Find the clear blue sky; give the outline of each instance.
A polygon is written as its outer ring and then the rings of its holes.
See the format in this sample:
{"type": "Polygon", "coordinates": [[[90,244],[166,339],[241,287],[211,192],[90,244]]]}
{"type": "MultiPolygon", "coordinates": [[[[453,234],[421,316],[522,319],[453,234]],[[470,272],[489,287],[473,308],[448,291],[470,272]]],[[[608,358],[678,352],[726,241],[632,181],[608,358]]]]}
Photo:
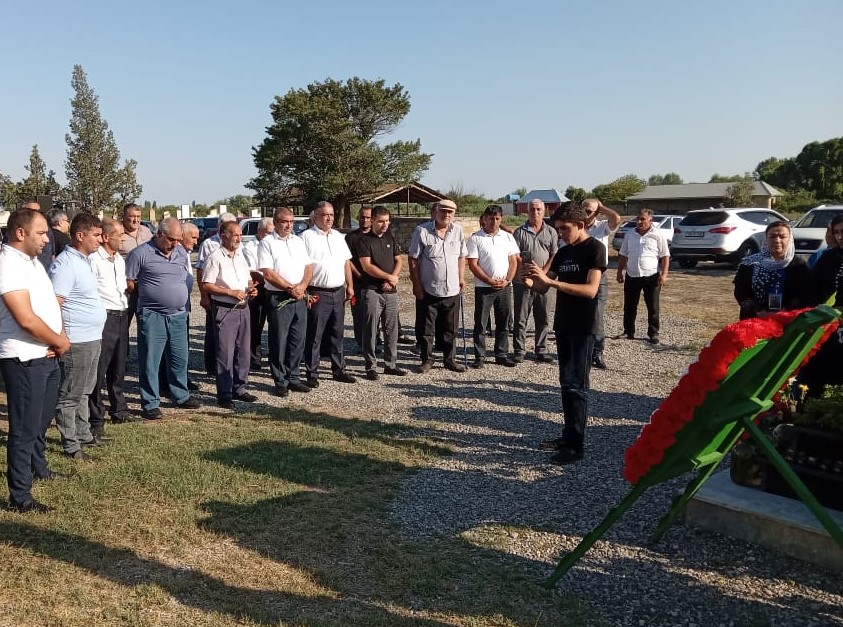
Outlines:
{"type": "Polygon", "coordinates": [[[137,159],[144,200],[169,203],[208,202],[247,191],[242,186],[255,174],[250,149],[263,141],[272,97],[326,78],[359,77],[403,84],[411,96],[412,110],[391,139],[422,139],[422,149],[435,155],[423,182],[444,191],[455,185],[496,198],[517,188],[590,187],[624,175],[677,172],[687,181],[707,181],[712,173],[743,173],[768,156],[794,157],[807,142],[843,136],[843,4],[840,0],[671,2],[665,1],[528,1],[327,2],[233,1],[59,2],[15,2],[2,9],[5,37],[0,63],[6,88],[0,102],[0,171],[20,180],[33,143],[63,183],[72,66],[81,63],[124,157],[137,159]]]}

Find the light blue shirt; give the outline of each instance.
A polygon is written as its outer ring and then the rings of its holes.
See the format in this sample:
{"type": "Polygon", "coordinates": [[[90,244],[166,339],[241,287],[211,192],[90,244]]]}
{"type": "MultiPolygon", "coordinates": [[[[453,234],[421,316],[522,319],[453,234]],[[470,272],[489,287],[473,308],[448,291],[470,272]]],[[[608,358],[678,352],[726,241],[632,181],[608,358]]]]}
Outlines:
{"type": "Polygon", "coordinates": [[[56,296],[65,299],[61,308],[66,333],[71,343],[79,343],[101,340],[106,316],[106,309],[99,295],[96,276],[87,257],[71,246],[67,246],[50,266],[49,274],[56,296]]]}

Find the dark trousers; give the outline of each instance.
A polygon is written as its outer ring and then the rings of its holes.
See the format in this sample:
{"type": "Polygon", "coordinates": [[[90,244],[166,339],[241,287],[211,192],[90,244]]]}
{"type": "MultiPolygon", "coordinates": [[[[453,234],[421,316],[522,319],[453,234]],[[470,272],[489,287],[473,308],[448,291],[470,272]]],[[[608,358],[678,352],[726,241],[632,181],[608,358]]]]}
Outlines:
{"type": "Polygon", "coordinates": [[[422,332],[419,344],[420,354],[422,362],[431,361],[431,353],[434,347],[434,337],[440,324],[442,333],[441,338],[444,363],[455,363],[455,348],[454,341],[458,322],[460,303],[460,296],[438,297],[425,293],[423,298],[417,302],[417,316],[422,320],[421,328],[422,332]]]}
{"type": "Polygon", "coordinates": [[[107,393],[111,417],[127,413],[128,409],[124,394],[124,384],[129,333],[129,311],[125,310],[121,312],[109,311],[103,329],[101,351],[97,367],[97,383],[89,398],[89,420],[92,431],[103,428],[105,417],[105,398],[107,393]]]}
{"type": "Polygon", "coordinates": [[[495,341],[494,352],[496,358],[502,358],[507,356],[509,352],[509,338],[513,315],[512,286],[508,286],[501,290],[495,290],[490,287],[475,287],[474,322],[473,337],[475,359],[482,361],[486,354],[486,335],[490,326],[491,312],[494,312],[495,322],[495,341]]]}
{"type": "Polygon", "coordinates": [[[641,293],[643,292],[647,313],[648,327],[647,334],[649,338],[659,337],[659,299],[661,287],[658,282],[659,273],[645,277],[631,277],[627,275],[624,282],[624,309],[623,320],[624,334],[634,336],[637,311],[641,293]]]}
{"type": "Polygon", "coordinates": [[[8,422],[7,461],[7,478],[10,500],[13,505],[20,505],[31,499],[31,488],[33,476],[43,477],[50,473],[45,454],[47,429],[54,416],[60,386],[60,368],[56,359],[41,358],[23,362],[14,358],[0,359],[0,368],[7,392],[8,422]]]}
{"type": "Polygon", "coordinates": [[[597,331],[594,336],[593,358],[602,357],[605,345],[605,327],[604,323],[605,309],[608,294],[607,277],[607,273],[603,271],[597,294],[597,331]]]}
{"type": "Polygon", "coordinates": [[[262,339],[263,329],[266,323],[267,318],[266,289],[262,286],[258,286],[258,295],[249,302],[250,318],[250,360],[252,365],[256,366],[260,366],[262,359],[262,339]]]}
{"type": "Polygon", "coordinates": [[[366,323],[366,310],[363,301],[363,283],[359,281],[354,281],[353,286],[355,297],[355,303],[350,306],[352,317],[354,338],[355,342],[359,347],[363,348],[363,329],[366,323]]]}
{"type": "Polygon", "coordinates": [[[304,300],[296,300],[286,293],[268,290],[266,302],[269,331],[269,361],[271,374],[276,387],[286,389],[289,384],[300,381],[300,365],[304,351],[307,326],[307,308],[304,300]]]}
{"type": "Polygon", "coordinates": [[[594,335],[567,335],[556,331],[557,350],[559,365],[559,376],[565,425],[562,437],[567,446],[580,453],[584,446],[584,437],[588,412],[589,377],[592,359],[594,335]]]}
{"type": "Polygon", "coordinates": [[[345,363],[343,347],[344,317],[345,287],[326,290],[311,288],[311,292],[318,294],[319,300],[311,305],[307,312],[307,327],[305,347],[305,364],[307,377],[317,379],[319,367],[321,346],[324,338],[330,343],[330,356],[332,373],[336,375],[345,371],[345,363]]]}
{"type": "Polygon", "coordinates": [[[214,322],[213,306],[210,309],[205,311],[205,335],[203,345],[204,364],[206,373],[210,376],[215,376],[216,372],[216,354],[214,322]]]}
{"type": "Polygon", "coordinates": [[[219,401],[228,400],[245,393],[250,366],[250,312],[247,307],[237,308],[214,302],[212,306],[214,317],[214,340],[217,351],[215,362],[217,397],[219,401]]]}
{"type": "Polygon", "coordinates": [[[531,314],[534,320],[535,336],[535,355],[542,355],[547,354],[547,340],[549,332],[548,294],[540,294],[532,291],[521,283],[517,283],[513,285],[514,305],[514,316],[515,322],[513,334],[513,347],[515,354],[523,357],[526,353],[526,331],[531,314]]]}

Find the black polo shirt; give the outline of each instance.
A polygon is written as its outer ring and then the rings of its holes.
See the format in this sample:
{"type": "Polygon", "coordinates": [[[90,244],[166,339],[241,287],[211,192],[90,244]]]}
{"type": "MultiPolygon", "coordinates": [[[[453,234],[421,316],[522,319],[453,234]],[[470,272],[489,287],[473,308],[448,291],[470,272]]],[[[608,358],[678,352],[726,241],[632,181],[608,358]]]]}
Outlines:
{"type": "MultiPolygon", "coordinates": [[[[401,254],[399,247],[391,231],[387,231],[381,238],[372,232],[360,236],[357,242],[359,257],[369,257],[372,264],[381,270],[389,274],[393,273],[395,266],[395,256],[401,254]]],[[[361,282],[365,288],[371,288],[380,289],[384,281],[370,276],[361,270],[362,274],[361,282]]]]}

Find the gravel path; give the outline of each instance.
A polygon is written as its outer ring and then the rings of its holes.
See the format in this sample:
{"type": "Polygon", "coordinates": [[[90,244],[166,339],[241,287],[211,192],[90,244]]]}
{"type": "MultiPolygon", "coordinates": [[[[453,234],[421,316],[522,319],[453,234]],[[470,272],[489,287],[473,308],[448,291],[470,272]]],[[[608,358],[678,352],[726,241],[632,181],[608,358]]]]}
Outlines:
{"type": "MultiPolygon", "coordinates": [[[[608,371],[592,371],[592,395],[584,461],[562,468],[545,463],[549,455],[535,450],[539,441],[560,435],[562,425],[557,365],[527,361],[513,369],[493,365],[456,375],[438,365],[426,375],[414,374],[419,358],[401,346],[399,364],[414,371],[404,378],[382,376],[377,383],[361,379],[353,387],[328,380],[310,394],[278,399],[269,395],[272,382],[267,373],[253,377],[253,391],[269,406],[307,405],[307,409],[408,425],[408,433],[434,438],[454,448],[454,454],[409,477],[392,506],[392,518],[407,538],[421,541],[460,534],[466,540],[520,559],[538,582],[550,573],[560,556],[572,549],[625,494],[629,487],[621,477],[622,455],[663,397],[667,395],[696,353],[686,347],[696,324],[691,321],[663,315],[662,345],[653,348],[643,341],[607,340],[608,371]]],[[[843,625],[843,577],[835,573],[707,531],[675,525],[658,545],[648,546],[647,539],[683,482],[651,489],[558,585],[562,594],[574,593],[593,610],[596,625],[843,625]]],[[[411,298],[402,293],[402,319],[407,329],[413,320],[411,298]]],[[[362,356],[350,355],[347,363],[352,374],[363,375],[362,356]]],[[[607,336],[620,333],[618,315],[607,315],[607,336]]],[[[194,314],[192,342],[197,349],[200,314],[194,314]]],[[[191,368],[201,369],[201,355],[192,350],[191,368]]],[[[203,392],[213,393],[208,378],[202,380],[203,392]]],[[[471,298],[467,296],[467,312],[472,311],[471,298]]],[[[349,354],[354,342],[346,339],[349,354]]]]}

